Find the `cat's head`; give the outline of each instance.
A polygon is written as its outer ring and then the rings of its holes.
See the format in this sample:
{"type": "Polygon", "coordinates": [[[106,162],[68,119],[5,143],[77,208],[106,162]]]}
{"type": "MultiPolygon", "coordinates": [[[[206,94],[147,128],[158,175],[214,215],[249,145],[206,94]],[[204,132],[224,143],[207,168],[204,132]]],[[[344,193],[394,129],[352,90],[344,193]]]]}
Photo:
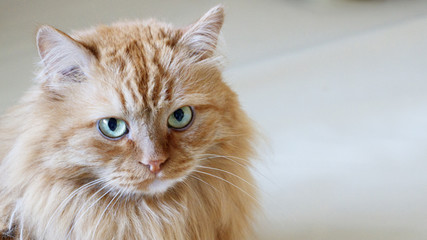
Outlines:
{"type": "MultiPolygon", "coordinates": [[[[235,95],[222,80],[216,49],[219,33],[224,19],[222,7],[215,7],[193,24],[184,28],[177,28],[155,21],[118,23],[111,26],[100,26],[90,30],[76,33],[70,36],[49,26],[40,27],[37,36],[37,43],[43,66],[39,76],[42,99],[38,101],[40,114],[48,126],[44,148],[46,152],[42,165],[48,170],[66,179],[99,179],[110,188],[129,193],[155,194],[162,193],[187,176],[206,158],[207,154],[216,153],[228,143],[245,134],[244,123],[239,120],[240,109],[235,95]]],[[[227,146],[239,148],[238,143],[227,146]]]]}

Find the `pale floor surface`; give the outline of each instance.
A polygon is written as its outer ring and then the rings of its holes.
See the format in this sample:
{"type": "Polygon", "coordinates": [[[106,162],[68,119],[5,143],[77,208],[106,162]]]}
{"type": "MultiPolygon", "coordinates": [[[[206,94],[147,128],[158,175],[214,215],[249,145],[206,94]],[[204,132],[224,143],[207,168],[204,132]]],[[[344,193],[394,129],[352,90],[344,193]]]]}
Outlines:
{"type": "MultiPolygon", "coordinates": [[[[257,226],[259,239],[362,240],[386,239],[412,240],[427,239],[427,109],[427,1],[419,0],[348,1],[340,0],[286,0],[240,1],[225,2],[227,14],[223,37],[227,43],[224,49],[229,62],[225,75],[227,80],[240,95],[243,105],[265,136],[260,152],[261,159],[255,172],[259,182],[264,210],[257,226]]],[[[117,19],[155,16],[181,25],[190,23],[217,1],[182,1],[180,5],[167,5],[159,1],[33,1],[2,0],[0,4],[0,111],[13,104],[31,83],[33,64],[37,58],[33,37],[38,24],[51,24],[65,31],[89,26],[98,23],[109,23],[117,19]]]]}

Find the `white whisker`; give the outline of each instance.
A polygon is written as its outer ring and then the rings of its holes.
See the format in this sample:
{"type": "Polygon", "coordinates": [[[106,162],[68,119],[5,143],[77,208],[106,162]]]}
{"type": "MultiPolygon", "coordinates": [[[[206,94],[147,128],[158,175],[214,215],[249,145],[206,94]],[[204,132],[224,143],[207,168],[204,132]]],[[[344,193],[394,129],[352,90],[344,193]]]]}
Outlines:
{"type": "MultiPolygon", "coordinates": [[[[113,204],[112,207],[114,207],[117,202],[122,198],[125,192],[123,191],[122,191],[116,200],[113,204]]],[[[118,206],[114,212],[113,216],[115,217],[116,216],[118,211],[120,207],[118,206]]],[[[122,204],[121,207],[123,204],[123,203],[121,200],[122,204]]]]}
{"type": "Polygon", "coordinates": [[[107,205],[102,213],[99,218],[92,233],[92,240],[95,236],[96,230],[98,227],[102,219],[102,218],[111,204],[116,198],[120,193],[121,195],[121,191],[120,191],[118,192],[117,192],[107,205]]]}
{"type": "Polygon", "coordinates": [[[21,226],[20,233],[20,237],[19,235],[20,239],[21,240],[23,240],[23,236],[24,230],[23,232],[24,226],[24,219],[22,214],[21,213],[20,224],[20,228],[21,226]]]}
{"type": "Polygon", "coordinates": [[[252,170],[256,173],[263,177],[270,182],[274,184],[274,182],[269,178],[262,173],[257,169],[253,167],[248,159],[246,159],[234,156],[228,156],[212,154],[201,154],[198,156],[211,156],[209,157],[205,157],[199,160],[206,160],[210,159],[221,158],[229,160],[233,162],[242,167],[249,167],[237,161],[238,160],[244,161],[244,162],[248,163],[252,170]]]}
{"type": "Polygon", "coordinates": [[[228,183],[233,186],[239,190],[244,193],[255,201],[261,206],[261,203],[254,197],[244,190],[238,186],[225,179],[215,175],[201,171],[197,170],[194,170],[194,172],[197,172],[203,174],[208,175],[221,180],[227,183],[228,183]]]}
{"type": "Polygon", "coordinates": [[[176,204],[182,208],[182,209],[187,211],[188,210],[187,207],[177,201],[178,200],[172,199],[175,203],[176,204]]]}
{"type": "Polygon", "coordinates": [[[199,158],[199,160],[206,160],[215,159],[222,158],[228,160],[229,160],[244,168],[248,167],[247,166],[242,164],[242,163],[237,162],[236,160],[225,157],[219,156],[214,156],[210,157],[207,157],[199,158]]]}
{"type": "Polygon", "coordinates": [[[11,215],[8,226],[8,231],[12,231],[13,223],[15,216],[15,215],[17,211],[21,206],[21,204],[22,200],[20,199],[16,202],[15,207],[11,215]]]}
{"type": "Polygon", "coordinates": [[[221,169],[212,167],[202,166],[197,166],[200,168],[209,169],[223,172],[231,175],[243,181],[249,185],[256,189],[257,189],[259,188],[255,185],[249,182],[243,178],[231,172],[221,169]]]}
{"type": "Polygon", "coordinates": [[[55,210],[50,218],[47,223],[44,231],[42,235],[42,240],[45,236],[46,232],[48,228],[55,216],[59,211],[64,209],[65,207],[73,197],[74,197],[79,193],[84,190],[103,181],[105,179],[103,178],[99,178],[101,179],[94,180],[87,183],[78,188],[69,194],[69,196],[61,202],[61,203],[55,210]]]}
{"type": "MultiPolygon", "coordinates": [[[[113,189],[109,189],[109,190],[105,192],[102,196],[97,199],[83,212],[81,216],[79,216],[81,212],[86,204],[85,204],[81,207],[79,211],[76,215],[77,218],[76,218],[74,223],[69,231],[66,236],[66,239],[68,239],[75,226],[75,225],[90,209],[101,199],[113,189]]],[[[94,196],[108,186],[106,185],[100,189],[91,196],[87,201],[87,204],[94,196]]]]}
{"type": "Polygon", "coordinates": [[[203,180],[195,176],[191,175],[189,176],[191,177],[202,182],[203,183],[204,183],[218,192],[221,192],[219,190],[210,184],[203,180]]]}
{"type": "Polygon", "coordinates": [[[232,156],[228,156],[215,154],[211,154],[207,153],[208,154],[200,154],[200,156],[210,156],[214,157],[225,158],[230,160],[232,159],[236,160],[234,159],[240,160],[249,164],[250,164],[250,161],[247,159],[242,158],[240,157],[232,156]]]}

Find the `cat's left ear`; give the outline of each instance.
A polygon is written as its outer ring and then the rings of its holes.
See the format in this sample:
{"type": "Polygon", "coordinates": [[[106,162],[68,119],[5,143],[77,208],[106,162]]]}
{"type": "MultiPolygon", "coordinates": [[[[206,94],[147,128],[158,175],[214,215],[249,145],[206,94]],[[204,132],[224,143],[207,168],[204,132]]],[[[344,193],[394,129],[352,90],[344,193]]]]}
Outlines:
{"type": "Polygon", "coordinates": [[[84,69],[88,67],[94,56],[91,52],[80,43],[61,31],[47,25],[40,27],[37,33],[37,43],[38,51],[44,67],[44,73],[50,76],[55,76],[59,75],[64,78],[76,81],[79,81],[84,75],[84,69]]]}
{"type": "Polygon", "coordinates": [[[217,45],[218,39],[219,34],[224,21],[224,9],[222,5],[219,5],[211,9],[196,22],[183,30],[183,34],[179,41],[183,45],[188,47],[192,55],[197,55],[202,58],[211,57],[215,51],[217,45]]]}

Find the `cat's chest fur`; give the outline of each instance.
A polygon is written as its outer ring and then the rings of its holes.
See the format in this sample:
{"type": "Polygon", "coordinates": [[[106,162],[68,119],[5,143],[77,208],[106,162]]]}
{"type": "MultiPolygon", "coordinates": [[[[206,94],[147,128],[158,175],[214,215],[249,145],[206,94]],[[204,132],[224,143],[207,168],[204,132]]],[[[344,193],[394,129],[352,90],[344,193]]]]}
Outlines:
{"type": "MultiPolygon", "coordinates": [[[[205,201],[204,195],[216,196],[209,191],[195,192],[194,189],[199,188],[198,183],[189,182],[190,185],[195,184],[193,190],[188,189],[184,186],[178,186],[174,193],[169,193],[167,197],[152,197],[135,199],[131,197],[125,197],[114,194],[108,194],[104,191],[95,190],[85,193],[78,193],[74,190],[64,191],[59,194],[52,195],[47,188],[23,196],[18,202],[18,209],[25,209],[23,213],[15,213],[16,215],[25,214],[24,231],[18,235],[22,234],[25,239],[157,239],[216,239],[217,229],[223,228],[218,223],[216,217],[222,216],[221,209],[210,205],[217,201],[225,201],[218,198],[205,201]],[[192,197],[196,197],[200,200],[195,203],[194,199],[186,199],[188,191],[192,191],[192,197]]],[[[57,188],[53,191],[58,193],[57,188]]]]}

